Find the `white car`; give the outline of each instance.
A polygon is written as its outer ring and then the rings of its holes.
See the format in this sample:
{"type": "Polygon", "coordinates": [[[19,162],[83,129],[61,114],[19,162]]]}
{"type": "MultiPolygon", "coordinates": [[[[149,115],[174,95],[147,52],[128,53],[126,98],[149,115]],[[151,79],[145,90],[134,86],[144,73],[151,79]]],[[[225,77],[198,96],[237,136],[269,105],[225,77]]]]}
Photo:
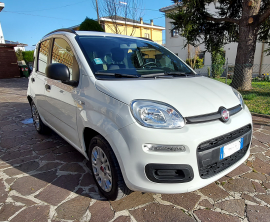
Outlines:
{"type": "Polygon", "coordinates": [[[191,68],[175,55],[157,43],[139,38],[98,32],[76,31],[69,29],[62,29],[49,33],[37,44],[33,71],[30,77],[27,95],[31,107],[35,128],[40,133],[46,133],[50,127],[91,161],[91,170],[98,187],[105,197],[111,200],[119,199],[133,191],[139,191],[168,194],[189,192],[203,187],[219,179],[237,167],[248,158],[252,134],[252,117],[239,92],[220,82],[196,74],[191,68]]]}

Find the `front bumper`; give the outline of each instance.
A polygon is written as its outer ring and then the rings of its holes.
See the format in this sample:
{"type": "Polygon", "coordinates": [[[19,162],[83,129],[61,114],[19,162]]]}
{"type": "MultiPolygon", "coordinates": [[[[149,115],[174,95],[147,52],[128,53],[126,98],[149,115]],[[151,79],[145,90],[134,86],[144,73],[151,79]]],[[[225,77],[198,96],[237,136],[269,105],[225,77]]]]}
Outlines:
{"type": "Polygon", "coordinates": [[[203,187],[217,180],[237,167],[247,159],[250,153],[249,151],[250,143],[247,146],[245,153],[235,162],[230,165],[225,169],[215,174],[208,178],[202,178],[199,168],[198,155],[198,146],[204,142],[228,133],[247,125],[252,125],[252,119],[249,111],[246,106],[243,110],[231,117],[229,121],[225,123],[218,120],[210,122],[194,124],[188,124],[181,129],[157,129],[147,128],[134,123],[126,127],[114,132],[106,137],[106,138],[111,145],[116,155],[120,165],[124,179],[127,185],[131,190],[158,193],[181,193],[193,191],[203,187]],[[146,174],[146,166],[149,164],[161,164],[166,165],[170,164],[181,165],[187,165],[191,167],[193,172],[192,180],[186,182],[182,181],[178,183],[161,183],[150,180],[146,174]],[[143,144],[150,144],[176,145],[183,145],[187,148],[185,152],[159,152],[147,151],[143,148],[143,144]]]}

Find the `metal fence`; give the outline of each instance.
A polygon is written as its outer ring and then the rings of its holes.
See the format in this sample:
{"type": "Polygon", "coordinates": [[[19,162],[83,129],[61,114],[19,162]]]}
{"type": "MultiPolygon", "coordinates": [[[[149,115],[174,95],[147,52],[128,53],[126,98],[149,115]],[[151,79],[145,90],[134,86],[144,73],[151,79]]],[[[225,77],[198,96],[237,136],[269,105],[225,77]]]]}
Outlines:
{"type": "Polygon", "coordinates": [[[194,69],[197,73],[222,82],[231,86],[239,90],[243,97],[246,105],[248,106],[251,112],[261,114],[270,115],[270,64],[264,64],[260,65],[258,64],[250,65],[252,64],[240,65],[227,64],[225,65],[213,65],[205,66],[200,69],[194,69]]]}

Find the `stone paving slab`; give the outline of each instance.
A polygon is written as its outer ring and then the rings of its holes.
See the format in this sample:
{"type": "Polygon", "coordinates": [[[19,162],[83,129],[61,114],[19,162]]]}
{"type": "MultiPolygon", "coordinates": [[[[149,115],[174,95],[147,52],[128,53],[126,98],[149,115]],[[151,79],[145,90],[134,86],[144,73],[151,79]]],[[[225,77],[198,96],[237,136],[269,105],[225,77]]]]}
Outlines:
{"type": "Polygon", "coordinates": [[[89,169],[87,160],[77,151],[61,138],[53,132],[48,135],[39,135],[35,130],[32,124],[24,124],[20,121],[31,118],[30,107],[26,98],[27,78],[17,79],[0,80],[0,221],[24,222],[35,221],[41,222],[74,221],[86,222],[91,221],[114,221],[118,222],[125,221],[193,221],[240,221],[244,222],[269,221],[270,215],[270,119],[253,116],[254,128],[251,150],[251,154],[247,161],[232,172],[206,187],[190,193],[169,195],[135,192],[125,198],[118,201],[106,201],[99,193],[89,169]]]}

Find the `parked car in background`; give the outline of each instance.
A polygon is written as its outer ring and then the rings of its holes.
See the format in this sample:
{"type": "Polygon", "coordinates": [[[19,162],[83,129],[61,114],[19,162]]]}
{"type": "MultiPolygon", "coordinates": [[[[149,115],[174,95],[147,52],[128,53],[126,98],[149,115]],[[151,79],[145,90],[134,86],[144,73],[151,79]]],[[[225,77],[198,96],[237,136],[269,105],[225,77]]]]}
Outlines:
{"type": "Polygon", "coordinates": [[[76,31],[65,29],[49,33],[37,45],[33,70],[29,80],[27,95],[31,107],[35,128],[40,133],[46,133],[50,127],[90,160],[90,169],[99,189],[105,197],[111,200],[119,199],[133,191],[160,193],[181,193],[193,191],[209,184],[224,176],[245,161],[249,157],[252,132],[252,122],[251,115],[239,92],[220,82],[198,75],[178,57],[157,43],[143,39],[100,32],[76,31]]]}

